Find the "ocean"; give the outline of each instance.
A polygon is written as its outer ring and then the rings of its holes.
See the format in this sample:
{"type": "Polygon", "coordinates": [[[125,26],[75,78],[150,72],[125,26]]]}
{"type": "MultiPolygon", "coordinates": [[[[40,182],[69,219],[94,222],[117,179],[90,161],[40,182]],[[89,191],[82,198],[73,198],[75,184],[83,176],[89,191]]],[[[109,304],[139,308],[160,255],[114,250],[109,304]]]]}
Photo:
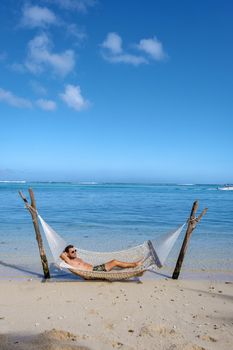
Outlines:
{"type": "MultiPolygon", "coordinates": [[[[123,249],[160,236],[184,223],[189,216],[194,201],[199,200],[199,214],[205,207],[209,207],[207,213],[203,218],[192,235],[185,258],[181,274],[181,278],[197,277],[233,280],[233,191],[219,191],[217,185],[171,184],[87,183],[0,182],[0,278],[22,278],[30,276],[41,277],[41,268],[37,245],[30,215],[26,209],[17,191],[22,190],[29,200],[28,188],[32,188],[34,192],[38,211],[47,223],[51,226],[69,243],[85,249],[104,251],[123,249]]],[[[175,265],[185,231],[177,241],[162,271],[164,275],[170,276],[175,265]]],[[[44,243],[49,262],[52,263],[52,258],[44,238],[44,243]]]]}

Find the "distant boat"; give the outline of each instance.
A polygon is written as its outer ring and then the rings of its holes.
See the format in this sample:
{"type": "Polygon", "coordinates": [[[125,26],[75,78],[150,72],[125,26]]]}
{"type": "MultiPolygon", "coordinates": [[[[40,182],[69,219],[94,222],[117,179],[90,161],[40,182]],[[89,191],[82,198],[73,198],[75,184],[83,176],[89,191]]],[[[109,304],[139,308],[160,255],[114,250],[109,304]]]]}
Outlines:
{"type": "Polygon", "coordinates": [[[222,190],[233,191],[233,185],[231,184],[226,184],[222,187],[218,187],[218,190],[222,190]]]}

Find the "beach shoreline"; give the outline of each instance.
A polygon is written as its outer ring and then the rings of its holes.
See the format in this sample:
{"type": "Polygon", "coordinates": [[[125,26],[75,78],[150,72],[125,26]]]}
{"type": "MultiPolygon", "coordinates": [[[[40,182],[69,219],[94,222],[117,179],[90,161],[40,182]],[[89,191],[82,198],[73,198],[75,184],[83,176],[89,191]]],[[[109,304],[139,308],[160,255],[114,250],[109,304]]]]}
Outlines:
{"type": "Polygon", "coordinates": [[[74,280],[68,282],[51,280],[45,283],[31,279],[20,281],[12,280],[0,281],[0,298],[1,302],[0,315],[1,350],[20,349],[42,349],[49,342],[53,349],[80,349],[80,346],[92,349],[185,349],[189,350],[230,349],[233,339],[233,319],[232,315],[233,283],[229,281],[201,280],[174,280],[167,278],[153,280],[149,279],[113,283],[98,281],[79,283],[74,280]]]}
{"type": "MultiPolygon", "coordinates": [[[[11,280],[16,281],[25,281],[30,280],[41,281],[44,279],[42,267],[40,266],[40,262],[35,263],[30,265],[26,264],[20,264],[16,261],[12,263],[6,262],[0,260],[0,283],[3,281],[7,281],[11,280]]],[[[233,271],[229,270],[221,269],[200,269],[196,268],[190,269],[183,266],[179,278],[181,280],[191,280],[195,281],[199,280],[208,281],[215,280],[213,281],[223,282],[228,281],[233,282],[233,271]]],[[[79,281],[77,282],[85,281],[81,278],[65,270],[62,270],[56,266],[57,265],[53,263],[49,265],[51,280],[54,281],[67,281],[65,282],[74,281],[79,281]]],[[[140,280],[144,281],[149,280],[160,280],[166,278],[171,280],[174,268],[170,266],[163,266],[162,268],[152,272],[147,270],[140,279],[140,280]]]]}

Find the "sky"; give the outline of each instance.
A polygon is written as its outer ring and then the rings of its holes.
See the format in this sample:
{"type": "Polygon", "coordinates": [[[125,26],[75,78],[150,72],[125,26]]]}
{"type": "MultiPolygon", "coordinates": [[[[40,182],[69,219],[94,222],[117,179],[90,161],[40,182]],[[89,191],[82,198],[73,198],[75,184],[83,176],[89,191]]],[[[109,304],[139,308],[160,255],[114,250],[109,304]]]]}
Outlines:
{"type": "Polygon", "coordinates": [[[233,183],[233,2],[226,0],[145,0],[29,0],[0,0],[0,180],[152,182],[205,183],[233,183]]]}

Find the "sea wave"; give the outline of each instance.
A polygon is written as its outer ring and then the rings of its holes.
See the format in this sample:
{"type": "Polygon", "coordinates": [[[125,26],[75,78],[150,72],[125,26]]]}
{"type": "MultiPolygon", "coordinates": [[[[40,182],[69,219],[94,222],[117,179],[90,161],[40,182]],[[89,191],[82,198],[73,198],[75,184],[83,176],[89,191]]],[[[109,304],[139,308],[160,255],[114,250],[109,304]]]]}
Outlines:
{"type": "Polygon", "coordinates": [[[185,184],[187,183],[183,184],[178,184],[178,186],[195,186],[196,184],[189,183],[185,184]]]}
{"type": "Polygon", "coordinates": [[[0,183],[26,183],[26,181],[24,180],[0,180],[0,183]]]}
{"type": "Polygon", "coordinates": [[[80,185],[96,185],[99,183],[97,182],[92,181],[88,182],[89,181],[85,182],[79,182],[80,185]]]}

